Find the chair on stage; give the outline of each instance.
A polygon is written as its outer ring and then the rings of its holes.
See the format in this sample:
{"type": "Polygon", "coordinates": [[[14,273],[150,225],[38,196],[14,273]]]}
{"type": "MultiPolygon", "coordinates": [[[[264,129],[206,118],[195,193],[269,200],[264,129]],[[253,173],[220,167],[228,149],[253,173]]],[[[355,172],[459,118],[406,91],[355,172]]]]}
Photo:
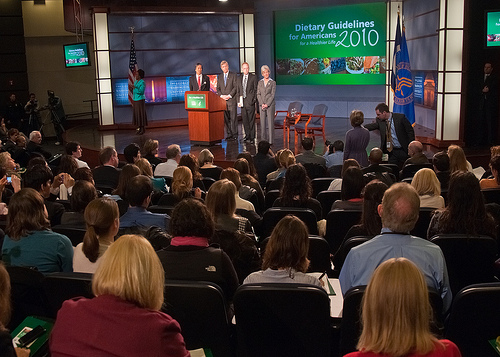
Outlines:
{"type": "Polygon", "coordinates": [[[238,344],[238,356],[246,357],[255,356],[267,357],[284,356],[292,357],[315,356],[330,356],[331,347],[330,306],[330,300],[325,290],[316,286],[304,284],[281,284],[246,284],[239,287],[234,296],[234,303],[238,344]]]}
{"type": "Polygon", "coordinates": [[[323,142],[327,141],[326,140],[325,135],[325,118],[328,107],[324,104],[319,104],[314,107],[312,114],[302,114],[300,120],[295,125],[295,143],[299,142],[298,141],[298,135],[302,140],[302,135],[308,136],[312,136],[314,143],[315,141],[315,136],[323,136],[323,142]]]}
{"type": "Polygon", "coordinates": [[[290,130],[294,130],[293,128],[296,123],[300,121],[303,104],[299,102],[293,102],[288,105],[288,110],[284,111],[276,111],[274,121],[274,129],[283,129],[283,147],[288,148],[289,146],[290,134],[290,130]]]}

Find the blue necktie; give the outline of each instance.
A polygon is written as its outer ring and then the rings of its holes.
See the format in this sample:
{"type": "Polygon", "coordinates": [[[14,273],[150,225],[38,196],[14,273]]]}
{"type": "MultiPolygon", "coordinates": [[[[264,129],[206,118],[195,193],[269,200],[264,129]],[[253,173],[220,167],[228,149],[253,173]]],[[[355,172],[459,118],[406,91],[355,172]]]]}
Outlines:
{"type": "Polygon", "coordinates": [[[224,76],[224,84],[226,87],[227,79],[227,73],[225,73],[224,76]]]}

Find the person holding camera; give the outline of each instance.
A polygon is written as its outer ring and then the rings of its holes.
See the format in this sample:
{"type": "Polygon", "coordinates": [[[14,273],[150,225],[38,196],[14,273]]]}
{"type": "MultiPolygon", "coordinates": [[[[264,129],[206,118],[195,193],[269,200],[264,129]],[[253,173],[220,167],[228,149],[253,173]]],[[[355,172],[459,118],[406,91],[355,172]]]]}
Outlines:
{"type": "Polygon", "coordinates": [[[24,108],[25,111],[28,116],[28,121],[24,123],[22,130],[27,136],[33,131],[39,129],[40,125],[40,120],[41,118],[39,112],[39,105],[35,93],[30,93],[30,99],[26,104],[24,108]]]}
{"type": "Polygon", "coordinates": [[[340,140],[337,140],[332,143],[328,140],[325,143],[325,151],[323,156],[326,161],[326,165],[327,169],[333,166],[343,165],[344,147],[344,142],[340,140]]]}

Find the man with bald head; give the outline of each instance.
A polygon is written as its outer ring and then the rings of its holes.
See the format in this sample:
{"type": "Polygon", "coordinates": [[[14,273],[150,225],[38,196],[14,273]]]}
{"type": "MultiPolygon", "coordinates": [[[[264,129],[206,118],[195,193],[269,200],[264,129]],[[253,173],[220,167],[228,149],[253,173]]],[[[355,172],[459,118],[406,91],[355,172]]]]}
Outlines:
{"type": "Polygon", "coordinates": [[[374,270],[382,263],[391,258],[405,257],[417,265],[424,275],[427,285],[439,292],[443,300],[444,312],[450,307],[452,298],[445,259],[441,250],[438,246],[424,239],[410,235],[410,231],[414,228],[419,216],[420,200],[417,192],[412,186],[406,183],[396,183],[385,192],[382,202],[377,209],[382,221],[382,227],[381,234],[362,244],[352,249],[347,256],[339,277],[343,295],[352,287],[360,285],[367,285],[374,270]]]}
{"type": "Polygon", "coordinates": [[[368,158],[370,165],[362,169],[364,175],[367,181],[370,181],[374,179],[377,179],[385,183],[389,186],[396,182],[396,177],[390,168],[380,165],[382,162],[383,153],[381,149],[376,147],[371,150],[368,158]]]}
{"type": "Polygon", "coordinates": [[[408,154],[410,157],[405,162],[403,166],[405,166],[409,164],[424,164],[429,163],[429,161],[425,154],[423,152],[423,146],[421,142],[417,141],[412,141],[408,146],[408,154]]]}

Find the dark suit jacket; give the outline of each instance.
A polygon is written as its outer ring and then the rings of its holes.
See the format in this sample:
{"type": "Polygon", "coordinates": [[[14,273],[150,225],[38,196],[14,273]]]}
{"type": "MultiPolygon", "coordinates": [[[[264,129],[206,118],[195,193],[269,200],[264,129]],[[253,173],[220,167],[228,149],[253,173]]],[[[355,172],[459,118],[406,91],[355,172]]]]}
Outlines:
{"type": "Polygon", "coordinates": [[[237,77],[236,73],[229,71],[226,83],[224,86],[224,73],[218,74],[217,87],[217,93],[219,96],[224,95],[231,95],[232,98],[226,101],[227,107],[236,106],[238,98],[237,99],[238,90],[237,77]]]}
{"type": "Polygon", "coordinates": [[[52,155],[51,153],[45,150],[39,145],[34,142],[30,141],[29,141],[26,148],[29,153],[33,153],[33,152],[42,154],[46,159],[50,158],[52,155]]]}
{"type": "MultiPolygon", "coordinates": [[[[257,89],[257,85],[258,81],[256,76],[249,72],[248,77],[246,91],[246,98],[243,99],[243,105],[246,107],[251,107],[255,105],[256,101],[257,89]]],[[[240,96],[243,96],[243,73],[238,78],[237,82],[238,86],[238,101],[240,96]]]]}
{"type": "MultiPolygon", "coordinates": [[[[392,113],[393,122],[395,127],[397,137],[402,149],[408,154],[408,146],[410,142],[415,140],[414,130],[412,126],[404,114],[396,113],[392,113]]],[[[387,128],[387,124],[385,120],[376,119],[376,122],[364,125],[365,128],[371,131],[374,130],[380,130],[381,144],[380,148],[382,149],[384,153],[388,153],[386,145],[387,140],[386,137],[387,128]]]]}
{"type": "Polygon", "coordinates": [[[119,177],[121,170],[111,166],[99,166],[93,170],[93,174],[96,187],[99,186],[103,186],[116,188],[118,185],[119,177]]]}
{"type": "Polygon", "coordinates": [[[485,86],[488,86],[489,92],[485,93],[480,92],[481,94],[480,109],[491,109],[496,110],[496,104],[498,100],[498,79],[494,70],[482,83],[481,91],[485,86]]]}
{"type": "Polygon", "coordinates": [[[190,91],[209,91],[210,89],[210,80],[208,76],[203,74],[202,73],[201,87],[198,87],[198,84],[196,74],[189,78],[189,85],[190,91]]]}

